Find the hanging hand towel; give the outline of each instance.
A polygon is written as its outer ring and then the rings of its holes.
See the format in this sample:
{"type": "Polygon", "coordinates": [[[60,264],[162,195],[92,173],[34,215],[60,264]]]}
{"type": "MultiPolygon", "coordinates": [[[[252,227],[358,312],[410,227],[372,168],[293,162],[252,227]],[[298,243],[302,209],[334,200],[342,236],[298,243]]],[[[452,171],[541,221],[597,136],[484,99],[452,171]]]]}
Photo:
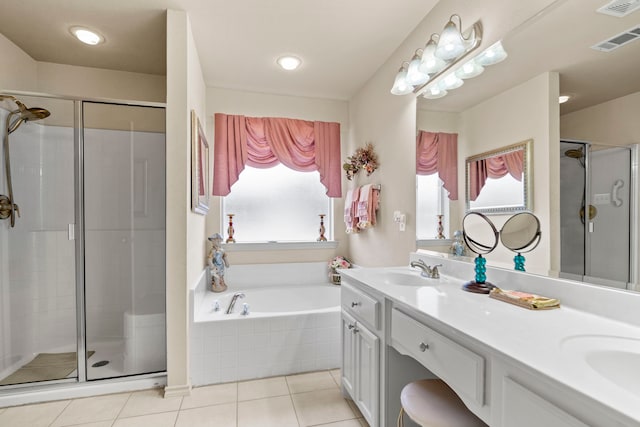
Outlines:
{"type": "Polygon", "coordinates": [[[346,233],[353,233],[358,231],[357,226],[357,221],[356,208],[361,188],[357,187],[347,192],[345,199],[344,219],[346,228],[346,233]]]}
{"type": "Polygon", "coordinates": [[[357,210],[356,214],[358,218],[357,228],[362,229],[370,228],[372,224],[371,223],[368,206],[371,200],[372,187],[371,183],[363,186],[360,190],[360,196],[358,200],[357,206],[357,210]]]}

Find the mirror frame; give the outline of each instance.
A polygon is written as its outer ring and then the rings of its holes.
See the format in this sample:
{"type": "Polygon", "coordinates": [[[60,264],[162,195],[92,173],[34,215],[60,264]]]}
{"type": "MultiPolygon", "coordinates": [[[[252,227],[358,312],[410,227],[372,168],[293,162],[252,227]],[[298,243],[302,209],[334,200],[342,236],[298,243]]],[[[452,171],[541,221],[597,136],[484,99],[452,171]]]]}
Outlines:
{"type": "Polygon", "coordinates": [[[465,160],[465,200],[466,212],[476,212],[488,214],[507,214],[516,212],[529,211],[533,211],[533,138],[510,145],[468,157],[465,160]],[[523,160],[524,164],[523,173],[523,196],[524,204],[510,207],[481,207],[471,208],[470,203],[470,164],[475,161],[482,160],[499,155],[516,151],[524,149],[524,156],[523,160]]]}
{"type": "Polygon", "coordinates": [[[205,134],[195,110],[191,110],[191,152],[192,156],[191,169],[192,211],[197,214],[206,215],[209,210],[210,179],[209,174],[209,145],[207,140],[205,134]],[[201,183],[204,188],[199,188],[201,183]]]}

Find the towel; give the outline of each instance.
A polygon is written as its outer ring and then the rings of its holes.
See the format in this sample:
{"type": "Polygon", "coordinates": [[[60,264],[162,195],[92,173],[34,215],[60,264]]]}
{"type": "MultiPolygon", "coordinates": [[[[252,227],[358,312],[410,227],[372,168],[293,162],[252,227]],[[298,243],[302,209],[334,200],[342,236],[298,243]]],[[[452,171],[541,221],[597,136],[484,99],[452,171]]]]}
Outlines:
{"type": "Polygon", "coordinates": [[[354,233],[358,231],[357,226],[357,221],[356,208],[361,188],[357,187],[353,189],[348,191],[345,198],[344,219],[345,224],[346,228],[346,233],[354,233]]]}
{"type": "Polygon", "coordinates": [[[360,191],[360,197],[357,204],[358,228],[361,229],[365,229],[373,227],[376,223],[376,210],[378,209],[379,197],[379,191],[369,184],[362,187],[360,191]]]}

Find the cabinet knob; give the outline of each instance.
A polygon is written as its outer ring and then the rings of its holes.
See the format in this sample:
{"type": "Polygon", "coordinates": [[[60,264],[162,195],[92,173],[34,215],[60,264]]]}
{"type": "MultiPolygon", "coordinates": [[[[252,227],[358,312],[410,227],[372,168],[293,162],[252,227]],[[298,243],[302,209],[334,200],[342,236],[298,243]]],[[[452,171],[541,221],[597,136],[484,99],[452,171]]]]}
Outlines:
{"type": "Polygon", "coordinates": [[[356,307],[361,304],[358,302],[352,302],[351,305],[351,307],[356,307]]]}
{"type": "Polygon", "coordinates": [[[349,330],[351,330],[355,328],[355,325],[353,324],[349,324],[348,327],[349,330]]]}
{"type": "Polygon", "coordinates": [[[421,342],[419,345],[419,347],[420,351],[425,352],[428,348],[429,350],[429,345],[424,343],[425,342],[421,342]]]}

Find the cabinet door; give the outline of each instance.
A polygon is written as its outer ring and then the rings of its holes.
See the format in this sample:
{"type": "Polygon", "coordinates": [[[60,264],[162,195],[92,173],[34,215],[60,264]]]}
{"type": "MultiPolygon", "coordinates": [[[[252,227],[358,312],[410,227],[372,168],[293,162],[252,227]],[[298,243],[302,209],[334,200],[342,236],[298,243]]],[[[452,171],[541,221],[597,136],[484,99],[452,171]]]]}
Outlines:
{"type": "Polygon", "coordinates": [[[363,415],[371,427],[377,427],[379,418],[378,408],[379,396],[379,368],[380,364],[379,359],[379,338],[372,333],[358,322],[355,335],[356,353],[356,392],[355,401],[363,415]]]}
{"type": "Polygon", "coordinates": [[[342,314],[342,367],[341,371],[342,379],[342,384],[346,392],[355,400],[356,396],[354,389],[356,377],[355,363],[356,359],[355,354],[355,337],[356,323],[355,319],[343,311],[342,314]]]}
{"type": "Polygon", "coordinates": [[[502,416],[502,425],[506,427],[512,426],[525,427],[554,426],[552,427],[588,427],[588,426],[562,410],[508,377],[505,377],[503,383],[502,416]]]}

